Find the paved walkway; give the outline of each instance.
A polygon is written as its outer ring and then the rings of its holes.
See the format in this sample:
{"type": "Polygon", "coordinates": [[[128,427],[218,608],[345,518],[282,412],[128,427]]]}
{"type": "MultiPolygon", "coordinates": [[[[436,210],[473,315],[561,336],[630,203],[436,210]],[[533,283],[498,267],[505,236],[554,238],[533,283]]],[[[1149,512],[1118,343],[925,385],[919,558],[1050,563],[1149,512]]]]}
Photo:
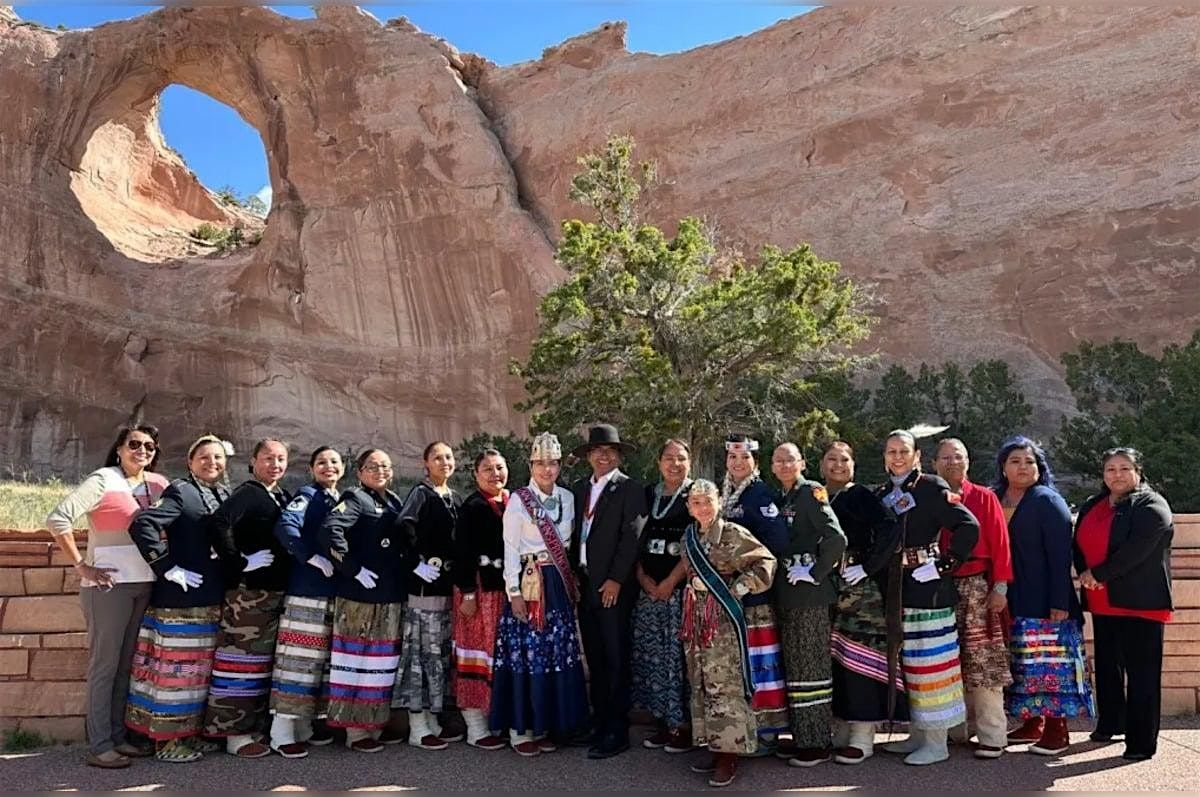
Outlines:
{"type": "MultiPolygon", "coordinates": [[[[441,791],[608,790],[693,790],[705,788],[703,777],[689,772],[688,764],[703,754],[670,755],[638,748],[609,761],[590,762],[581,748],[571,748],[530,760],[520,759],[510,751],[486,753],[459,743],[442,752],[427,752],[399,745],[373,755],[353,754],[343,749],[321,748],[304,760],[285,760],[277,756],[246,762],[221,754],[193,764],[174,765],[139,759],[127,770],[105,771],[84,766],[82,747],[55,747],[28,753],[0,755],[0,781],[4,790],[279,790],[420,789],[441,791]]],[[[952,759],[942,764],[921,768],[903,766],[898,757],[882,754],[854,768],[825,763],[809,770],[793,769],[774,759],[745,760],[734,788],[740,790],[816,789],[825,790],[1084,790],[1091,791],[1196,790],[1200,784],[1200,718],[1167,719],[1155,760],[1131,764],[1120,759],[1122,744],[1102,746],[1089,742],[1085,732],[1072,733],[1073,749],[1056,759],[1015,752],[994,761],[977,761],[963,747],[952,748],[952,759]]],[[[640,739],[645,730],[635,729],[633,738],[640,739]]]]}

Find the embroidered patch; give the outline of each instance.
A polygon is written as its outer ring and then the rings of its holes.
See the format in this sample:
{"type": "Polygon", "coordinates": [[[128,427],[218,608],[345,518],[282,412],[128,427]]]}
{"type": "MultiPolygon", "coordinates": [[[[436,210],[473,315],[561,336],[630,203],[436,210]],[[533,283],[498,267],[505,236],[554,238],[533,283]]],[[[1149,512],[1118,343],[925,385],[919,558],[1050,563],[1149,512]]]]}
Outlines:
{"type": "Polygon", "coordinates": [[[960,495],[951,491],[947,491],[945,494],[946,496],[946,500],[951,504],[961,504],[962,499],[960,495]]]}
{"type": "Polygon", "coordinates": [[[823,486],[817,485],[812,488],[813,497],[820,503],[828,503],[828,494],[826,488],[823,486]]]}
{"type": "Polygon", "coordinates": [[[304,496],[296,496],[287,506],[287,510],[296,512],[300,512],[305,510],[308,504],[308,498],[304,496]]]}
{"type": "Polygon", "coordinates": [[[770,504],[760,507],[761,514],[766,518],[774,518],[779,516],[779,511],[774,503],[770,503],[770,504]]]}

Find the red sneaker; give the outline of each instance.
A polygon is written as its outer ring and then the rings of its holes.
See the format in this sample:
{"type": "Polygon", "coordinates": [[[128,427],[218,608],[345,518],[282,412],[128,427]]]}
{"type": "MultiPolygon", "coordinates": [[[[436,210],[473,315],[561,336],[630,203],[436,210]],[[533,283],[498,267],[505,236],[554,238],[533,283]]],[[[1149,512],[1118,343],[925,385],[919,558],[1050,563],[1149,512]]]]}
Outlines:
{"type": "Polygon", "coordinates": [[[410,745],[415,746],[421,749],[434,751],[443,750],[448,747],[448,742],[437,736],[430,734],[422,737],[419,741],[415,743],[410,740],[410,745]]]}
{"type": "Polygon", "coordinates": [[[532,741],[526,741],[518,744],[513,747],[514,751],[519,755],[526,757],[534,757],[539,755],[541,751],[537,743],[532,741]]]}
{"type": "Polygon", "coordinates": [[[1026,720],[1020,728],[1007,734],[1007,740],[1009,744],[1026,744],[1035,743],[1039,741],[1044,731],[1045,725],[1045,719],[1042,717],[1034,717],[1026,720]]]}
{"type": "Polygon", "coordinates": [[[493,735],[489,735],[472,742],[468,742],[469,745],[485,750],[498,750],[507,746],[507,742],[501,738],[493,735]]]}

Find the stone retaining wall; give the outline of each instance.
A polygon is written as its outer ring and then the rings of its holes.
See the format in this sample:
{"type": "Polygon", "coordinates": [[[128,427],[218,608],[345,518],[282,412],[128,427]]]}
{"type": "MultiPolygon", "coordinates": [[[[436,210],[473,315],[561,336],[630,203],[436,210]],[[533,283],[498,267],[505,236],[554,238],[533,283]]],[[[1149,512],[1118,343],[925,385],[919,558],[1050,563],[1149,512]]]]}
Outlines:
{"type": "MultiPolygon", "coordinates": [[[[20,727],[54,740],[71,741],[83,739],[87,648],[86,629],[78,597],[79,581],[66,557],[59,552],[46,531],[0,531],[0,731],[20,727]]],[[[1167,626],[1163,678],[1163,713],[1173,715],[1200,714],[1200,515],[1183,515],[1176,518],[1177,530],[1172,556],[1176,610],[1173,622],[1167,626]]],[[[82,549],[87,533],[77,532],[77,541],[82,549]]]]}

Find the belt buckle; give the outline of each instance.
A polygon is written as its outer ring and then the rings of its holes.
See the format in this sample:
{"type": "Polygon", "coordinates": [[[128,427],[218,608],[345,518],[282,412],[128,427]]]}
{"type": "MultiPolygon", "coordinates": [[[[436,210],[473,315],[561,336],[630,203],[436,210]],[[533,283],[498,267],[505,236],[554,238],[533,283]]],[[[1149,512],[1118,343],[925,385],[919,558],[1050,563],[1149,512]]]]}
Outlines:
{"type": "Polygon", "coordinates": [[[548,551],[539,551],[536,555],[536,561],[540,563],[544,563],[550,561],[550,556],[548,551]]]}

